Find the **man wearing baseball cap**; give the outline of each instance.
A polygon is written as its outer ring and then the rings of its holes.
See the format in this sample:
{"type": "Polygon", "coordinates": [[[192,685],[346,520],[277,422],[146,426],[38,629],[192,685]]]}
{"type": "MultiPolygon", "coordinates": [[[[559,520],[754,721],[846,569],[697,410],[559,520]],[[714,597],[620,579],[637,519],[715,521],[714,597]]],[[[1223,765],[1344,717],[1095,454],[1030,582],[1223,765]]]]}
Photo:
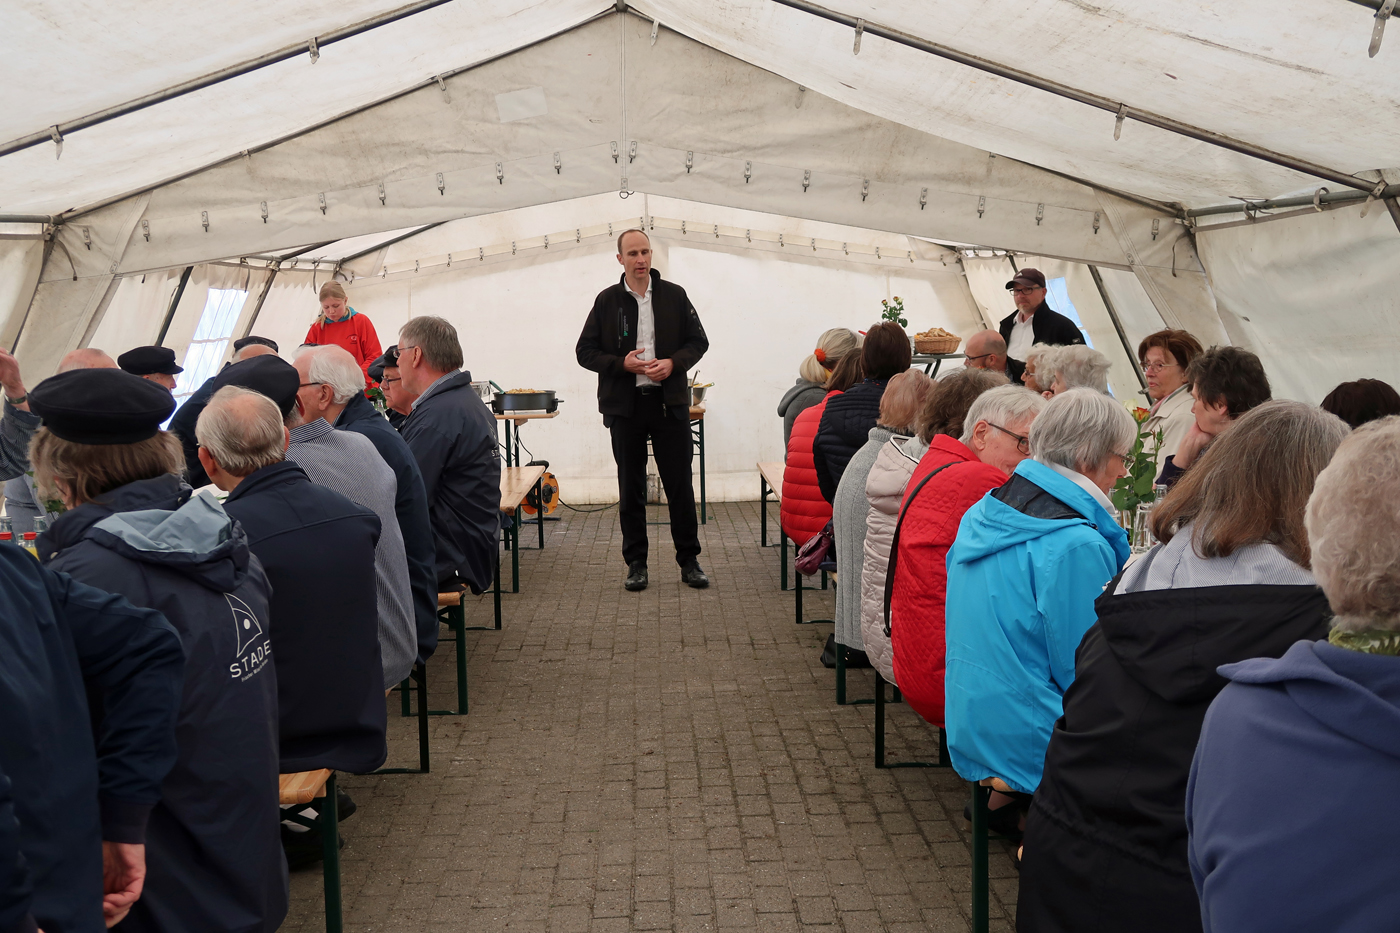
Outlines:
{"type": "Polygon", "coordinates": [[[132,349],[120,355],[117,360],[118,366],[124,371],[156,383],[164,387],[173,393],[177,384],[174,376],[184,371],[177,363],[173,349],[156,346],[144,346],[132,349]]]}
{"type": "Polygon", "coordinates": [[[1085,343],[1084,337],[1076,324],[1069,318],[1051,309],[1045,301],[1047,292],[1045,276],[1036,268],[1023,268],[1005,286],[1012,294],[1017,310],[1000,322],[999,333],[1006,343],[1007,373],[1014,383],[1019,383],[1025,368],[1025,357],[1031,346],[1038,344],[1065,345],[1085,343]]]}

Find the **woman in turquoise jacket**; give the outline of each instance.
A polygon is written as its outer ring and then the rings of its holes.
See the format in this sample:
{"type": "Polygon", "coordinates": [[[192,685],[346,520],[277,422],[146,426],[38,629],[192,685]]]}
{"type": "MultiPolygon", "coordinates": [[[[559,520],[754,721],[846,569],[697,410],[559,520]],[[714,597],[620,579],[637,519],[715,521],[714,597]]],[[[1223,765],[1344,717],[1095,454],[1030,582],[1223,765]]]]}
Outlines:
{"type": "Polygon", "coordinates": [[[1125,470],[1136,435],[1136,424],[1122,403],[1089,389],[1075,389],[1056,396],[1031,426],[1028,441],[1032,459],[1023,461],[1007,483],[989,493],[965,514],[948,557],[946,711],[947,738],[953,766],[968,781],[999,777],[1014,790],[1030,795],[1038,787],[1052,727],[1062,713],[1062,696],[1074,679],[1075,653],[1082,637],[1095,621],[1094,602],[1130,555],[1127,537],[1106,494],[1125,470]]]}

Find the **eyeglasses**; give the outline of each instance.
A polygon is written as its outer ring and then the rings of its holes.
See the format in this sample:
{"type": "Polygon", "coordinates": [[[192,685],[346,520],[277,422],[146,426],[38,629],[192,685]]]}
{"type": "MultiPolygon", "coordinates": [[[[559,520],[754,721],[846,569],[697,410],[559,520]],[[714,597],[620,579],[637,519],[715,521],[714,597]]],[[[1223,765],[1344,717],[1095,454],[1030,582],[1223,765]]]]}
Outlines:
{"type": "Polygon", "coordinates": [[[1030,295],[1037,291],[1042,290],[1038,287],[1033,287],[1031,288],[1015,288],[1011,289],[1012,294],[1024,296],[1030,295]]]}
{"type": "Polygon", "coordinates": [[[381,385],[386,385],[394,383],[401,381],[401,377],[399,378],[385,378],[381,381],[381,385]]]}
{"type": "Polygon", "coordinates": [[[321,385],[326,384],[323,382],[304,382],[299,384],[299,388],[317,385],[321,385]]]}
{"type": "Polygon", "coordinates": [[[1028,437],[1019,435],[991,422],[987,422],[989,426],[1015,439],[1017,443],[1017,450],[1024,455],[1029,455],[1029,444],[1028,437]]]}
{"type": "Polygon", "coordinates": [[[1164,363],[1155,362],[1151,363],[1143,363],[1142,367],[1145,373],[1156,373],[1168,368],[1177,367],[1181,364],[1171,363],[1164,363]]]}
{"type": "Polygon", "coordinates": [[[989,356],[996,355],[993,353],[984,354],[975,356],[965,356],[965,364],[968,363],[985,358],[989,356]]]}
{"type": "Polygon", "coordinates": [[[1114,453],[1116,454],[1113,454],[1121,459],[1125,470],[1131,470],[1135,461],[1134,455],[1128,454],[1114,453]]]}

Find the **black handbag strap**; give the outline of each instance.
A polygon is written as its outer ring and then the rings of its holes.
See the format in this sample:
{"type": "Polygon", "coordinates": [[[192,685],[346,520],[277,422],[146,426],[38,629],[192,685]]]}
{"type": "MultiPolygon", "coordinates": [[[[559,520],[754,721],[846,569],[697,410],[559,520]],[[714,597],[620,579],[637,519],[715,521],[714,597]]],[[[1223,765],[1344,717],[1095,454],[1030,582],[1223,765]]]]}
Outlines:
{"type": "Polygon", "coordinates": [[[934,477],[945,469],[962,461],[953,461],[939,467],[923,478],[904,501],[892,539],[886,573],[883,603],[883,617],[884,631],[887,638],[891,636],[890,612],[892,595],[897,562],[898,546],[903,523],[911,504],[925,485],[934,477]]]}

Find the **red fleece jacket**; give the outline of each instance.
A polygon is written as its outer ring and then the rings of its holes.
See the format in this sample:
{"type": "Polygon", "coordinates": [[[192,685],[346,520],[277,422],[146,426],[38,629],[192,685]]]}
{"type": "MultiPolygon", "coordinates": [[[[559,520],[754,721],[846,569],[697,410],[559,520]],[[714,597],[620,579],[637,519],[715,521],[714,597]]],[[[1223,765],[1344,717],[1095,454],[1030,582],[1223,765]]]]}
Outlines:
{"type": "Polygon", "coordinates": [[[324,323],[313,323],[308,331],[304,342],[320,345],[335,345],[347,349],[365,373],[366,385],[374,385],[367,372],[368,365],[383,353],[374,327],[366,315],[355,312],[353,308],[340,321],[324,323]]]}

